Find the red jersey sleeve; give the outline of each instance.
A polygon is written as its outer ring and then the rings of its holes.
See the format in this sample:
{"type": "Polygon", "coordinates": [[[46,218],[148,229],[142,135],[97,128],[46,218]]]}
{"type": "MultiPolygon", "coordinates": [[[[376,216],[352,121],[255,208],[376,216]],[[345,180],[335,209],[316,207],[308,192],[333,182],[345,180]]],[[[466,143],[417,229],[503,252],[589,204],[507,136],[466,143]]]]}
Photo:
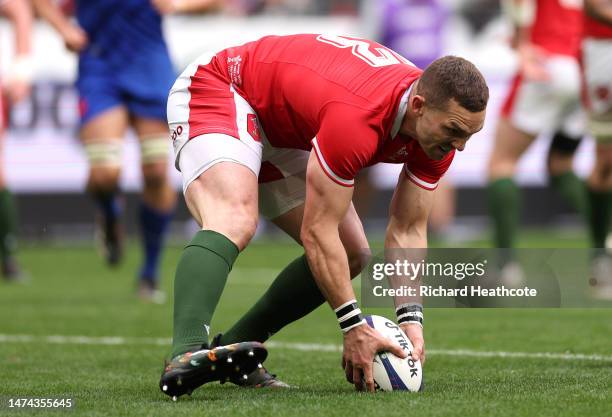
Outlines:
{"type": "Polygon", "coordinates": [[[455,150],[450,151],[442,160],[432,160],[427,156],[419,144],[415,140],[415,143],[408,159],[404,165],[404,169],[407,176],[413,183],[427,190],[436,190],[439,181],[446,172],[450,166],[455,154],[455,150]]]}
{"type": "Polygon", "coordinates": [[[354,178],[359,171],[370,164],[377,150],[380,134],[377,129],[377,123],[372,118],[371,112],[348,105],[338,104],[333,104],[324,111],[320,128],[312,142],[313,149],[324,172],[335,182],[341,185],[349,187],[354,186],[354,178]]]}

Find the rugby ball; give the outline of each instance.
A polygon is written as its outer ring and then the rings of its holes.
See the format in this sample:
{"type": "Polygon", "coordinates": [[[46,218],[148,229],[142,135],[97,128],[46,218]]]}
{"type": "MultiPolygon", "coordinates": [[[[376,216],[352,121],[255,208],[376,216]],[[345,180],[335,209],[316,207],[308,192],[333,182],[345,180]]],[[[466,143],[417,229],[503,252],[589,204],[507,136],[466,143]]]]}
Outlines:
{"type": "Polygon", "coordinates": [[[367,324],[378,331],[385,337],[399,344],[408,354],[407,359],[402,359],[389,352],[381,352],[376,355],[373,362],[373,376],[375,384],[377,390],[388,391],[410,391],[415,392],[420,391],[424,388],[423,379],[423,373],[420,361],[413,360],[410,356],[413,349],[413,345],[400,327],[392,321],[380,316],[373,315],[365,317],[367,324]]]}

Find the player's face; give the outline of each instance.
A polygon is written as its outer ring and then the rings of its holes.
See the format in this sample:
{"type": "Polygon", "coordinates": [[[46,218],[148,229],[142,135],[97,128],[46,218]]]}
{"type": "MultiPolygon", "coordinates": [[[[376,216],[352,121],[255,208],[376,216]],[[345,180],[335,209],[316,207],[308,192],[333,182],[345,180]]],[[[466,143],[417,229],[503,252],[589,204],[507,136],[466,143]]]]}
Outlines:
{"type": "Polygon", "coordinates": [[[475,113],[469,111],[461,106],[453,99],[451,99],[446,109],[441,109],[433,108],[425,104],[422,109],[416,123],[416,127],[417,139],[425,152],[431,159],[440,160],[453,149],[461,151],[465,148],[466,143],[473,134],[481,130],[483,126],[485,117],[485,110],[475,113]]]}

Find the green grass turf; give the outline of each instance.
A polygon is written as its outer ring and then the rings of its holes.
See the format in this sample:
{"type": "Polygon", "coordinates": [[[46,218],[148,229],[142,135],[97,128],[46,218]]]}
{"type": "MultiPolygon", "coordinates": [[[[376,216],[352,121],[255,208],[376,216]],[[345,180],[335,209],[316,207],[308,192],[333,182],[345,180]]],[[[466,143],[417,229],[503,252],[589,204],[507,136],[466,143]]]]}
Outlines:
{"type": "MultiPolygon", "coordinates": [[[[92,248],[63,247],[29,247],[22,251],[21,258],[32,277],[29,285],[0,285],[0,334],[112,336],[128,337],[135,343],[118,346],[0,342],[0,415],[25,415],[33,412],[9,410],[5,404],[8,397],[73,397],[76,403],[75,410],[54,412],[47,410],[32,413],[42,415],[151,416],[423,416],[610,416],[612,409],[612,362],[575,360],[508,358],[476,358],[430,354],[426,364],[426,391],[419,394],[397,393],[357,394],[344,379],[340,366],[340,353],[295,351],[284,348],[272,348],[266,366],[298,389],[286,391],[247,390],[228,385],[211,384],[174,403],[161,394],[157,385],[163,359],[170,347],[138,342],[140,338],[168,338],[171,333],[171,303],[162,306],[142,304],[133,295],[133,276],[138,260],[137,247],[131,246],[124,265],[115,270],[106,269],[92,248]]],[[[612,355],[612,310],[505,310],[431,309],[427,311],[426,336],[428,349],[468,349],[486,351],[576,353],[612,355]]],[[[253,244],[240,258],[232,274],[213,323],[213,332],[225,329],[263,292],[277,270],[300,253],[296,246],[266,242],[253,244]]],[[[295,323],[272,338],[278,342],[342,343],[331,309],[324,306],[299,323],[295,323]]],[[[164,287],[170,293],[172,272],[181,249],[171,248],[166,253],[164,261],[164,287]]],[[[368,312],[393,317],[390,310],[370,309],[368,312]]]]}

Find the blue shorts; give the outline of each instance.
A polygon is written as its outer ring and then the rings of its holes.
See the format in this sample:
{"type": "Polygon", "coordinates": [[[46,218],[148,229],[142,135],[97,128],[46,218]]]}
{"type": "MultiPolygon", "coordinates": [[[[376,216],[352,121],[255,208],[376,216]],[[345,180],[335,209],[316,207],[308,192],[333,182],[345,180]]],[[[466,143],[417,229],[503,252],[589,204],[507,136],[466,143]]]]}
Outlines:
{"type": "Polygon", "coordinates": [[[131,115],[145,118],[156,119],[166,122],[166,109],[168,94],[175,80],[176,76],[166,49],[152,52],[138,52],[138,56],[126,65],[111,64],[108,59],[98,57],[85,53],[80,56],[79,63],[79,73],[76,85],[79,95],[79,106],[82,125],[108,109],[118,106],[125,106],[131,115]]]}

